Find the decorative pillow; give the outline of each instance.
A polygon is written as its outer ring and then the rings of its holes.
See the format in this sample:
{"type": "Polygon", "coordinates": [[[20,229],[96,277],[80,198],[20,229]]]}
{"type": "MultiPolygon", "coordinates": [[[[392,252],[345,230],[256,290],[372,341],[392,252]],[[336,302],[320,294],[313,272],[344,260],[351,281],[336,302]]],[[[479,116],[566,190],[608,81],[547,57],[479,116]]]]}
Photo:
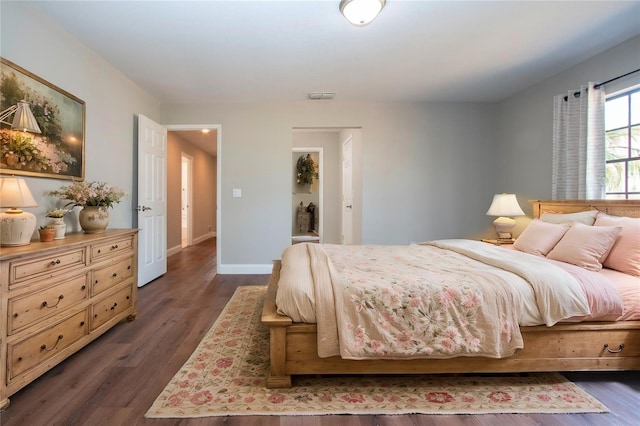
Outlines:
{"type": "Polygon", "coordinates": [[[618,238],[611,249],[603,264],[606,267],[629,275],[640,276],[640,218],[621,217],[611,216],[601,213],[596,218],[595,226],[621,226],[622,230],[618,238]]]}
{"type": "Polygon", "coordinates": [[[572,222],[582,223],[590,226],[594,224],[598,210],[589,210],[580,212],[564,214],[548,213],[543,213],[539,219],[545,222],[558,224],[567,223],[574,223],[572,222]]]}
{"type": "Polygon", "coordinates": [[[565,234],[570,227],[570,224],[557,224],[549,223],[534,219],[522,232],[513,245],[515,249],[535,255],[545,256],[549,253],[565,234]]]}
{"type": "Polygon", "coordinates": [[[621,231],[623,227],[597,226],[599,227],[585,225],[581,223],[574,223],[557,244],[547,255],[548,258],[573,264],[588,270],[597,271],[602,270],[602,262],[606,257],[621,231]]]}

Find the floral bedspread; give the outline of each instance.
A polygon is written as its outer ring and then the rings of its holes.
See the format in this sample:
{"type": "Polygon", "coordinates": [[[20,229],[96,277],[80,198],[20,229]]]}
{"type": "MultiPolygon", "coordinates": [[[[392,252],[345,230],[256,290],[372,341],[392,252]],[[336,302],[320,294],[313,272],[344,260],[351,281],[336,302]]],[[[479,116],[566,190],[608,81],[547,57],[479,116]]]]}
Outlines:
{"type": "MultiPolygon", "coordinates": [[[[523,345],[518,323],[517,302],[518,294],[512,289],[501,268],[494,273],[489,269],[475,267],[468,257],[456,252],[456,247],[418,246],[357,246],[308,244],[304,250],[308,250],[308,261],[313,283],[313,295],[318,333],[319,356],[324,357],[339,355],[346,359],[372,359],[449,358],[459,356],[508,357],[523,345]]],[[[589,309],[585,301],[570,295],[570,308],[563,308],[560,317],[588,313],[589,309]]],[[[548,293],[552,283],[543,284],[537,276],[532,278],[543,294],[548,293]]],[[[294,246],[298,252],[304,248],[294,246]]]]}

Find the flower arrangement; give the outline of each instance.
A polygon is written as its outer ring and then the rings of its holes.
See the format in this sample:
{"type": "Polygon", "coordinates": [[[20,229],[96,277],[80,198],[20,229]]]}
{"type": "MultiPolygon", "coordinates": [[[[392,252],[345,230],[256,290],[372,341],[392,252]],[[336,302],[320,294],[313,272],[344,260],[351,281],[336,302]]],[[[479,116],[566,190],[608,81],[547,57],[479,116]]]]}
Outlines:
{"type": "Polygon", "coordinates": [[[116,187],[109,185],[105,182],[97,182],[75,181],[70,185],[48,193],[61,199],[70,200],[65,207],[70,206],[76,207],[94,206],[107,208],[111,208],[114,204],[119,203],[122,197],[126,194],[116,187]]]}
{"type": "Polygon", "coordinates": [[[316,171],[315,164],[309,153],[305,156],[300,156],[297,161],[296,168],[296,173],[297,183],[304,184],[312,184],[314,178],[318,179],[319,175],[316,171]]]}
{"type": "Polygon", "coordinates": [[[58,173],[67,171],[70,165],[75,164],[76,160],[69,154],[63,151],[61,147],[47,142],[46,138],[38,136],[29,135],[25,135],[21,132],[13,131],[6,129],[0,129],[0,162],[4,166],[14,169],[38,172],[49,172],[58,173]]]}
{"type": "Polygon", "coordinates": [[[68,209],[51,209],[46,215],[46,217],[53,218],[62,218],[68,213],[72,210],[68,209]]]}

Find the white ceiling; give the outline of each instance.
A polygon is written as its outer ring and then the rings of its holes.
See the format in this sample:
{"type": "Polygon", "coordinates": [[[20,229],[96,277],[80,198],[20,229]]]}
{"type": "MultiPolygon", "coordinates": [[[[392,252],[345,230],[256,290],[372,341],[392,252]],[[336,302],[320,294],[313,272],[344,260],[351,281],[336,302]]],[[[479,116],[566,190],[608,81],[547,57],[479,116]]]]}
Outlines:
{"type": "Polygon", "coordinates": [[[338,1],[248,1],[32,1],[34,5],[163,103],[199,103],[241,101],[286,101],[305,100],[310,91],[336,92],[335,101],[496,101],[511,95],[640,33],[640,1],[418,1],[388,0],[380,16],[369,26],[354,27],[339,14],[338,1]]]}

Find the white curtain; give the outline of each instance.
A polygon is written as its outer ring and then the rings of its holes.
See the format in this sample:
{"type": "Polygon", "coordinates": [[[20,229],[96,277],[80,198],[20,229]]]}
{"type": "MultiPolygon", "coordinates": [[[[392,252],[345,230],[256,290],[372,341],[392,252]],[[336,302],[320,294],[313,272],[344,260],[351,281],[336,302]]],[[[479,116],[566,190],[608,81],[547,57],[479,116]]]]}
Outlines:
{"type": "Polygon", "coordinates": [[[605,195],[605,143],[604,120],[605,98],[604,89],[597,89],[593,86],[597,83],[590,83],[577,91],[571,91],[567,94],[554,97],[552,198],[556,200],[569,199],[602,199],[605,195]]]}

